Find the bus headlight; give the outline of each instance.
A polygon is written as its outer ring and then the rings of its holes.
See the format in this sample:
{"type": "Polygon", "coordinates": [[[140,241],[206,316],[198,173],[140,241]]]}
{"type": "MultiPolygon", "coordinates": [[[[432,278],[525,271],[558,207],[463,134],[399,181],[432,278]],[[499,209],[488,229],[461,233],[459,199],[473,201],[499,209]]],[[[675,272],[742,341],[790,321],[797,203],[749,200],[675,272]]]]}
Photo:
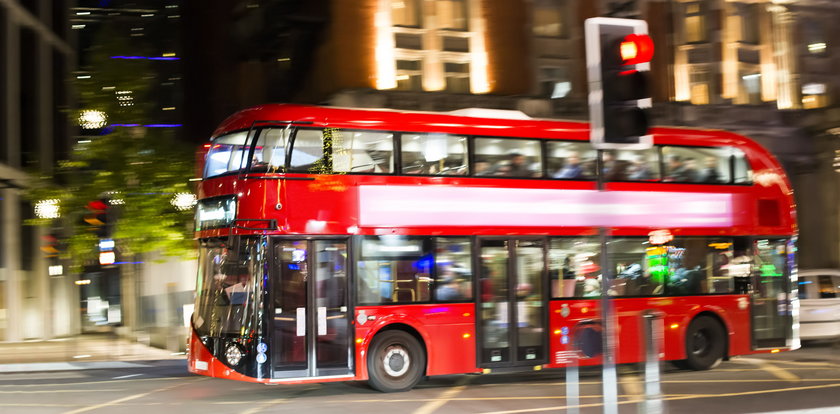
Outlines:
{"type": "Polygon", "coordinates": [[[231,343],[226,346],[225,352],[225,357],[228,363],[232,366],[238,365],[244,355],[244,353],[239,345],[235,343],[231,343]]]}

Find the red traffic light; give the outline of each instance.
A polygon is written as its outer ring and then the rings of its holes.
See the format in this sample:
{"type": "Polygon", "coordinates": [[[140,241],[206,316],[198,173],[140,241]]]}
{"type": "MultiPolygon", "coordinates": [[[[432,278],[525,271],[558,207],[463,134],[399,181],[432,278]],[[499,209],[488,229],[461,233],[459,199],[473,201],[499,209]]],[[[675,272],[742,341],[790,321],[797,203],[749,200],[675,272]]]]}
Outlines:
{"type": "Polygon", "coordinates": [[[654,45],[652,39],[647,34],[629,34],[624,37],[620,44],[619,51],[621,60],[623,65],[638,64],[648,62],[652,59],[654,51],[654,45]]]}

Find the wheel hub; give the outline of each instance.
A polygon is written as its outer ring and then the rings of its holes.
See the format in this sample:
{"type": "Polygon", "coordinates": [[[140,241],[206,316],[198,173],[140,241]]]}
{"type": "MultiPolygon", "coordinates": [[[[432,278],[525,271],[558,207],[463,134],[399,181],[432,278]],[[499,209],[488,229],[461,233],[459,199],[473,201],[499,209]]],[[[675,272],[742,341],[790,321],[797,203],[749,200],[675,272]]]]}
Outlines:
{"type": "Polygon", "coordinates": [[[407,372],[410,366],[410,359],[408,354],[405,349],[399,346],[394,346],[387,348],[383,360],[384,371],[390,376],[395,377],[401,376],[407,372]]]}
{"type": "Polygon", "coordinates": [[[709,346],[709,339],[705,332],[699,331],[694,334],[693,343],[693,353],[696,355],[700,355],[706,352],[709,346]]]}

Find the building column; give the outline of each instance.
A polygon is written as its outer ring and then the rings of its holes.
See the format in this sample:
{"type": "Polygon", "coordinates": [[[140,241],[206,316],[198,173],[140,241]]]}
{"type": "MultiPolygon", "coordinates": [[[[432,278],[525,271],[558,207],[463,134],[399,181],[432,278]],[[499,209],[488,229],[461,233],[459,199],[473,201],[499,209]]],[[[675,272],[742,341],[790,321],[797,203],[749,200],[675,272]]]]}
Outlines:
{"type": "Polygon", "coordinates": [[[797,109],[801,107],[801,100],[798,88],[798,77],[795,62],[795,49],[792,37],[792,33],[794,21],[794,15],[786,6],[774,4],[767,7],[771,15],[772,27],[772,38],[776,69],[777,85],[777,108],[782,109],[797,109]]]}

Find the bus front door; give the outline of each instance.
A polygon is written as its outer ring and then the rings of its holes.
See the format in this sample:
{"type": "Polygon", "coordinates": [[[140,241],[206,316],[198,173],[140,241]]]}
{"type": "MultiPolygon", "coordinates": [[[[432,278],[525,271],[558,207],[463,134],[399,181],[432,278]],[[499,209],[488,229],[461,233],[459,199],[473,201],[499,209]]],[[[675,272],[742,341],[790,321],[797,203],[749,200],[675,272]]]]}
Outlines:
{"type": "Polygon", "coordinates": [[[545,250],[546,243],[544,239],[479,239],[480,258],[479,309],[479,366],[489,368],[498,367],[535,366],[546,362],[547,336],[545,250]]]}
{"type": "Polygon", "coordinates": [[[352,374],[350,313],[348,309],[347,256],[347,240],[296,240],[278,239],[273,244],[273,265],[270,274],[272,278],[271,319],[271,361],[273,378],[348,376],[352,374]]]}
{"type": "Polygon", "coordinates": [[[785,239],[760,239],[754,241],[754,260],[752,288],[752,322],[753,348],[758,349],[779,348],[790,346],[792,337],[791,288],[790,277],[793,247],[790,241],[785,239]]]}

